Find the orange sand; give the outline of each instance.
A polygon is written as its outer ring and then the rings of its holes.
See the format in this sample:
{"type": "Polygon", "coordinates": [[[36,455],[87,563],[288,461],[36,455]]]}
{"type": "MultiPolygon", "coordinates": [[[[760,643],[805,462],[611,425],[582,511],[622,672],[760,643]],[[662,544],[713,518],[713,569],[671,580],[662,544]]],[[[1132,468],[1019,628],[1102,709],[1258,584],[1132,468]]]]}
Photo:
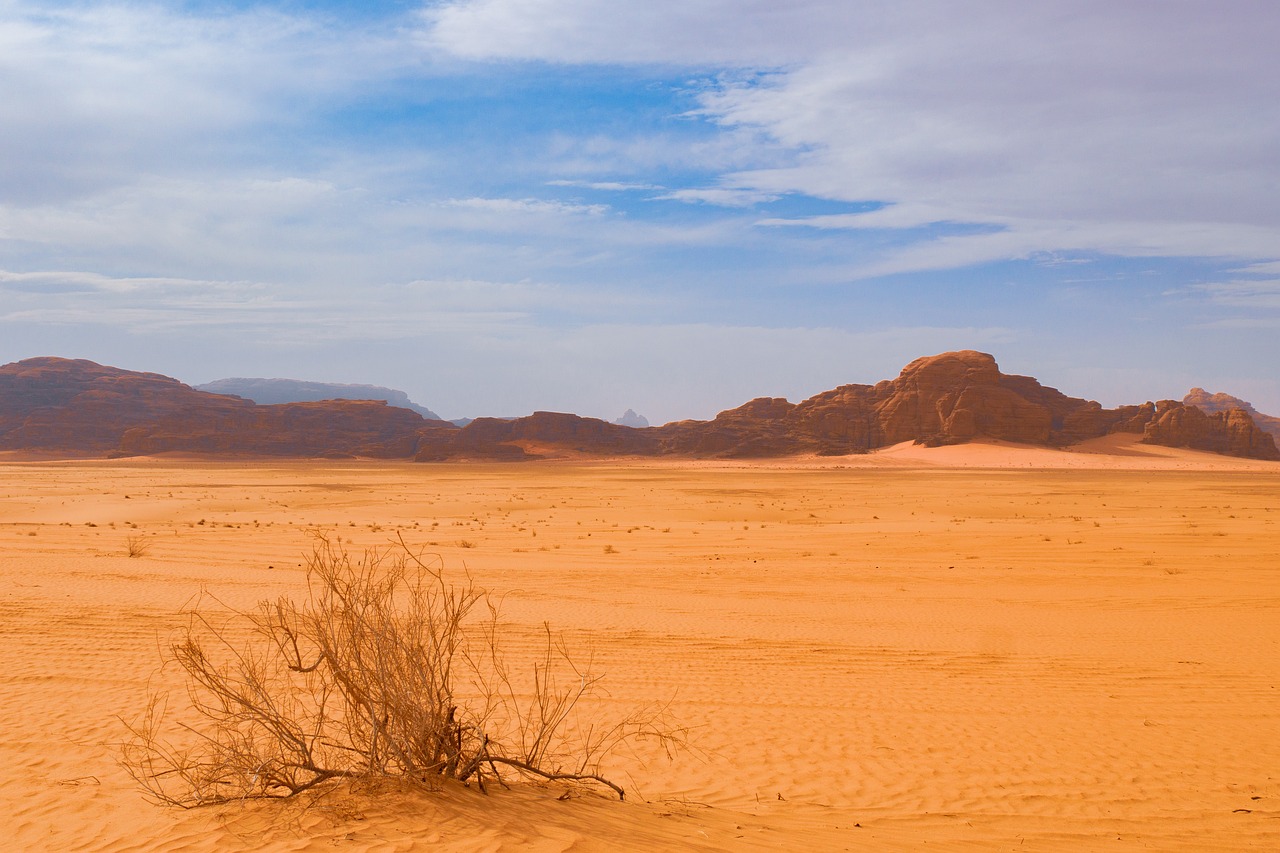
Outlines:
{"type": "Polygon", "coordinates": [[[654,462],[434,465],[364,462],[215,462],[175,459],[0,463],[0,820],[7,850],[509,850],[1280,849],[1280,466],[1107,441],[1069,453],[992,445],[929,449],[901,446],[863,457],[734,464],[654,462]],[[114,760],[123,718],[137,715],[149,687],[174,677],[155,673],[159,644],[181,608],[202,588],[237,606],[299,588],[308,528],[325,528],[351,548],[385,545],[400,532],[504,596],[503,611],[517,637],[550,620],[576,649],[591,649],[617,707],[669,698],[705,755],[622,757],[609,771],[633,792],[626,804],[587,794],[559,802],[560,788],[529,785],[487,797],[458,787],[431,795],[391,789],[305,804],[260,804],[176,813],[146,804],[114,760]],[[125,556],[130,536],[150,543],[144,557],[125,556]]]}

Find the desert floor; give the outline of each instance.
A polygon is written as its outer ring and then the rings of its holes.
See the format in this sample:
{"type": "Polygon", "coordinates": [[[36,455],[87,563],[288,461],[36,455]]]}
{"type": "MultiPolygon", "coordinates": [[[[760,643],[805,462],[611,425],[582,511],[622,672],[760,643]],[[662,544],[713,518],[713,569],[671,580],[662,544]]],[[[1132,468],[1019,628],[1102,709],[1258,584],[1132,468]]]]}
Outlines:
{"type": "Polygon", "coordinates": [[[649,462],[423,465],[361,461],[0,460],[0,824],[6,849],[33,850],[799,850],[962,849],[985,850],[1280,850],[1280,466],[1111,443],[1073,454],[1002,447],[898,448],[868,457],[743,464],[649,462]],[[116,762],[125,719],[137,718],[150,689],[180,685],[173,671],[157,672],[161,645],[202,590],[236,607],[298,591],[316,528],[354,551],[386,546],[400,535],[499,595],[517,656],[545,621],[592,658],[617,709],[668,699],[699,750],[672,759],[637,751],[605,766],[629,791],[628,802],[531,783],[485,797],[472,789],[351,791],[311,800],[180,811],[149,805],[116,762]]]}

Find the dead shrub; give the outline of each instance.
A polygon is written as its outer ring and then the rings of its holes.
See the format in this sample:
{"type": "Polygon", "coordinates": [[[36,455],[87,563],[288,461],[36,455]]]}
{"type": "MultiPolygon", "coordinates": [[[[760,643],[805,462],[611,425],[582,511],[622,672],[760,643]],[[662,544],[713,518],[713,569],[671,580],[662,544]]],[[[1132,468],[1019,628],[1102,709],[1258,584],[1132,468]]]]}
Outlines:
{"type": "Polygon", "coordinates": [[[151,547],[151,542],[141,535],[129,536],[126,541],[126,552],[129,558],[138,558],[146,555],[151,547]]]}
{"type": "Polygon", "coordinates": [[[620,747],[639,739],[656,738],[669,750],[684,743],[684,731],[671,723],[665,705],[645,707],[619,720],[604,723],[586,708],[599,693],[600,676],[575,661],[548,625],[527,681],[519,680],[503,653],[498,610],[493,600],[468,577],[450,582],[437,558],[424,558],[404,545],[356,559],[321,535],[307,565],[307,595],[300,603],[286,596],[243,613],[221,606],[195,609],[167,649],[166,662],[179,665],[187,677],[192,722],[166,726],[167,697],[153,694],[141,718],[129,724],[121,762],[154,802],[187,808],[244,799],[289,797],[336,779],[392,777],[430,785],[446,778],[484,788],[486,776],[503,784],[509,774],[606,786],[622,798],[625,789],[602,775],[601,761],[620,747]]]}

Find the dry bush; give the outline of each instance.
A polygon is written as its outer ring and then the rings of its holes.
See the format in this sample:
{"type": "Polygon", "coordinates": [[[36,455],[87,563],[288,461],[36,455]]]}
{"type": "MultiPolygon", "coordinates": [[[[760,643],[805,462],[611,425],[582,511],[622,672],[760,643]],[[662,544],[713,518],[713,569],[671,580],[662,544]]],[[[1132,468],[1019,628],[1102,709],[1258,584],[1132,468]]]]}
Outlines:
{"type": "Polygon", "coordinates": [[[129,536],[126,541],[126,552],[129,558],[138,558],[146,555],[150,549],[151,543],[144,536],[139,535],[135,536],[129,536]]]}
{"type": "Polygon", "coordinates": [[[166,697],[154,694],[140,719],[130,724],[121,762],[154,802],[190,808],[248,798],[286,798],[335,779],[394,777],[428,784],[444,779],[478,783],[512,774],[603,785],[624,797],[624,789],[601,774],[600,762],[620,747],[639,739],[656,738],[668,749],[682,744],[684,731],[671,724],[665,706],[646,707],[616,721],[601,723],[586,708],[599,692],[599,676],[575,661],[548,626],[528,681],[522,682],[506,661],[501,645],[502,633],[494,600],[467,577],[456,583],[448,581],[438,559],[426,560],[403,544],[389,552],[369,552],[356,560],[321,535],[308,563],[307,597],[299,603],[286,596],[247,612],[194,609],[165,656],[186,673],[193,724],[173,725],[182,742],[166,739],[166,697]]]}

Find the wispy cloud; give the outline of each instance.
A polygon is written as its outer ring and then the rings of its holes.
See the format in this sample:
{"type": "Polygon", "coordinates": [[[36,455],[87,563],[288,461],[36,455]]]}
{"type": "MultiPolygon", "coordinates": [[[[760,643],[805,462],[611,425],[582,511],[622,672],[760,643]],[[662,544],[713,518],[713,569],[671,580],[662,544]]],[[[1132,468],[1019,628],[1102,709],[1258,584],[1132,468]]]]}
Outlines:
{"type": "Polygon", "coordinates": [[[1237,308],[1258,309],[1280,309],[1280,278],[1270,280],[1242,280],[1190,285],[1183,291],[1201,295],[1216,304],[1237,308]]]}
{"type": "Polygon", "coordinates": [[[526,215],[588,215],[597,216],[609,212],[609,206],[600,204],[580,204],[528,198],[519,199],[507,198],[473,198],[451,199],[443,203],[451,207],[507,214],[526,215]]]}
{"type": "MultiPolygon", "coordinates": [[[[995,2],[964,8],[940,0],[901,4],[890,13],[861,6],[805,0],[785,5],[750,1],[729,7],[721,0],[623,5],[594,0],[529,2],[478,0],[446,4],[432,13],[432,37],[439,46],[469,57],[531,59],[569,63],[630,62],[774,69],[768,76],[731,75],[702,92],[700,114],[730,128],[758,131],[793,153],[790,163],[723,175],[735,193],[692,188],[673,190],[671,197],[714,202],[792,193],[887,205],[873,214],[805,219],[814,228],[916,228],[939,222],[1001,224],[1012,236],[949,239],[957,264],[1007,256],[1000,243],[1017,243],[1017,254],[1082,248],[1123,255],[1274,257],[1280,229],[1269,181],[1280,136],[1267,105],[1280,81],[1280,68],[1270,58],[1280,30],[1280,14],[1266,4],[1220,10],[1191,6],[995,2]],[[1195,55],[1194,76],[1184,69],[1195,55]]],[[[916,256],[930,270],[942,259],[936,248],[908,253],[890,268],[908,268],[916,256]]]]}
{"type": "Polygon", "coordinates": [[[664,200],[674,200],[689,203],[700,203],[733,208],[747,208],[778,199],[778,195],[749,189],[727,188],[688,188],[674,191],[655,197],[664,200]]]}
{"type": "Polygon", "coordinates": [[[612,181],[594,181],[558,179],[545,182],[548,186],[571,187],[577,187],[602,191],[619,192],[648,191],[663,189],[659,185],[644,183],[632,183],[612,181]]]}
{"type": "MultiPolygon", "coordinates": [[[[49,4],[10,0],[0,15],[0,116],[0,193],[5,199],[27,203],[60,200],[132,181],[138,173],[171,174],[214,167],[235,137],[265,127],[287,127],[327,98],[348,96],[360,87],[396,74],[422,61],[409,39],[390,31],[340,30],[323,26],[317,20],[263,8],[195,15],[157,5],[113,4],[49,4]]],[[[236,152],[243,161],[256,159],[250,147],[236,152]]]]}

